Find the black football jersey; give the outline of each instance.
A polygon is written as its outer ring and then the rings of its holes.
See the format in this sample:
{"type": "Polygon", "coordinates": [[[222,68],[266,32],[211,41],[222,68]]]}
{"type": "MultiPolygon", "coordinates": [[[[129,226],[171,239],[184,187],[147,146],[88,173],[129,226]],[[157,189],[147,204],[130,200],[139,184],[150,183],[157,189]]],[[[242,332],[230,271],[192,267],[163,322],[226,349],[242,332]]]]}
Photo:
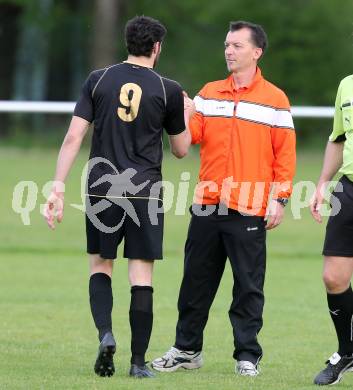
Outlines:
{"type": "Polygon", "coordinates": [[[161,165],[163,153],[162,134],[164,128],[169,135],[176,135],[185,130],[182,88],[178,83],[161,76],[150,68],[125,62],[100,70],[93,71],[83,85],[82,91],[73,114],[94,123],[94,128],[88,170],[87,192],[91,195],[108,196],[151,196],[150,191],[153,184],[162,180],[161,165]]]}

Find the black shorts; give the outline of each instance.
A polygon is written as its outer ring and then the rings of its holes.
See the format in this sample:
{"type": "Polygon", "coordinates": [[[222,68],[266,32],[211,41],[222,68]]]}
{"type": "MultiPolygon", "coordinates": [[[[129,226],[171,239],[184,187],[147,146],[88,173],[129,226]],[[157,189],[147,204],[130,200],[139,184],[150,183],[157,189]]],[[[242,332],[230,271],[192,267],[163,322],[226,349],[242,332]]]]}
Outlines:
{"type": "MultiPolygon", "coordinates": [[[[339,212],[335,215],[331,215],[329,218],[326,229],[326,233],[323,251],[323,255],[330,256],[353,257],[353,183],[344,175],[339,181],[338,186],[343,186],[343,192],[338,191],[336,187],[332,194],[337,199],[331,199],[331,206],[339,201],[341,207],[339,212]]],[[[334,207],[331,212],[331,214],[334,210],[334,207]]]]}
{"type": "Polygon", "coordinates": [[[98,254],[105,259],[115,259],[117,256],[117,248],[124,237],[124,257],[132,259],[142,259],[147,260],[162,259],[163,229],[164,219],[164,215],[162,211],[162,201],[155,199],[134,199],[128,198],[115,200],[91,196],[86,199],[86,224],[87,252],[90,254],[98,254]],[[99,211],[104,206],[108,206],[105,210],[99,211]]]}

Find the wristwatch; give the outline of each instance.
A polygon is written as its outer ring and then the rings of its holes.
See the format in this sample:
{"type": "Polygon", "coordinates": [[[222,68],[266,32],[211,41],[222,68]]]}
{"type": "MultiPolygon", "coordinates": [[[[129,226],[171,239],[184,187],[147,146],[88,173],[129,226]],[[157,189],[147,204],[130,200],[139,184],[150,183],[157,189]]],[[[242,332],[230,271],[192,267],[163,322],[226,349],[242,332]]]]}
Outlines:
{"type": "Polygon", "coordinates": [[[287,199],[289,198],[283,198],[279,197],[279,198],[274,199],[284,207],[287,205],[289,200],[287,199]]]}

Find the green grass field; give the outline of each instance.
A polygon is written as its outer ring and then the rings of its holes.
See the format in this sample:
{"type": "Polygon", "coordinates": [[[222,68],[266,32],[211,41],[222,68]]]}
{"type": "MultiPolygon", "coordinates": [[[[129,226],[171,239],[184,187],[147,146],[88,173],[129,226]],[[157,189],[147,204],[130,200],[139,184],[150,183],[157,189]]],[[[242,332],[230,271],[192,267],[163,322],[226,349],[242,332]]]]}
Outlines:
{"type": "MultiPolygon", "coordinates": [[[[334,333],[326,307],[326,299],[321,280],[321,250],[324,228],[314,223],[306,209],[301,220],[293,220],[288,209],[283,225],[268,234],[268,260],[264,325],[260,337],[264,350],[261,375],[255,379],[236,377],[234,371],[232,332],[227,313],[230,304],[232,281],[228,265],[211,312],[205,334],[204,353],[205,366],[194,372],[183,371],[169,374],[159,374],[155,380],[136,381],[127,376],[129,365],[130,331],[128,323],[129,295],[126,260],[118,259],[114,276],[114,301],[113,324],[118,343],[116,362],[117,374],[111,378],[97,378],[92,369],[98,344],[88,305],[88,269],[85,251],[84,215],[69,205],[80,202],[79,179],[81,170],[87,157],[87,151],[82,152],[67,183],[66,212],[63,223],[53,232],[48,229],[39,211],[39,205],[45,201],[41,191],[43,184],[52,178],[56,159],[56,151],[0,148],[1,179],[0,230],[0,389],[226,389],[249,390],[314,389],[313,377],[323,366],[324,361],[337,349],[334,333]],[[12,195],[15,185],[22,180],[31,180],[37,183],[39,190],[36,207],[30,215],[31,226],[24,226],[19,215],[12,211],[12,195]]],[[[190,215],[176,216],[170,211],[166,217],[164,249],[165,261],[156,264],[154,282],[154,327],[147,357],[151,360],[166,351],[173,343],[177,313],[176,305],[183,264],[183,247],[190,215]]],[[[180,161],[172,158],[166,153],[163,178],[178,181],[182,171],[189,170],[196,180],[199,158],[195,155],[180,161]]],[[[317,180],[322,158],[319,152],[299,153],[297,180],[317,180]]],[[[353,372],[345,376],[338,388],[351,389],[353,385],[353,372]]]]}

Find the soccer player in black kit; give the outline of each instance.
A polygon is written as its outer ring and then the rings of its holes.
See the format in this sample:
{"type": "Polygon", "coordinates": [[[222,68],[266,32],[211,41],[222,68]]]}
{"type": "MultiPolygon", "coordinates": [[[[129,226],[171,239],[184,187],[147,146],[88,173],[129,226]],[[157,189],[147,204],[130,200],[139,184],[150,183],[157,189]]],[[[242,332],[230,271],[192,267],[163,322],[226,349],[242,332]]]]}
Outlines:
{"type": "Polygon", "coordinates": [[[152,306],[152,275],[154,260],[162,258],[163,218],[160,188],[162,153],[162,129],[167,130],[172,152],[178,159],[186,155],[190,144],[190,133],[185,130],[183,96],[182,89],[178,83],[160,76],[153,69],[158,60],[166,30],[159,21],[143,16],[138,16],[127,22],[125,36],[128,57],[126,61],[91,73],[83,86],[81,94],[75,108],[73,117],[59,154],[53,188],[45,206],[44,214],[50,228],[54,229],[55,218],[60,223],[63,217],[64,195],[64,183],[90,124],[94,122],[94,126],[86,189],[86,221],[87,249],[90,265],[89,296],[92,315],[99,335],[100,344],[94,370],[98,376],[112,376],[115,370],[113,358],[116,348],[116,343],[113,335],[111,314],[113,305],[111,279],[118,246],[124,237],[124,257],[129,259],[128,267],[131,296],[129,316],[131,331],[131,361],[130,376],[140,378],[154,376],[145,363],[145,357],[152,329],[153,315],[152,306]],[[157,210],[155,219],[149,215],[157,210]]]}

